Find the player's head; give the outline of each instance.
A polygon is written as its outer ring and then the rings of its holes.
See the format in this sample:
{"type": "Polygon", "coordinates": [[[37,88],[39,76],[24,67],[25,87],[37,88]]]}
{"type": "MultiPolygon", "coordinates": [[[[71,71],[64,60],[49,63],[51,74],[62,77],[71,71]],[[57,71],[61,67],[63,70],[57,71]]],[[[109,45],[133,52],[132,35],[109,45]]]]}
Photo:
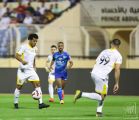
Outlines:
{"type": "Polygon", "coordinates": [[[57,48],[56,45],[52,45],[51,48],[51,52],[52,54],[56,52],[57,48]]]}
{"type": "Polygon", "coordinates": [[[62,52],[64,48],[64,43],[62,42],[58,42],[58,44],[57,44],[59,52],[62,52]]]}
{"type": "Polygon", "coordinates": [[[38,35],[33,33],[34,34],[29,34],[28,38],[29,42],[29,44],[32,46],[30,47],[35,47],[37,43],[38,39],[38,35]]]}
{"type": "Polygon", "coordinates": [[[118,39],[113,39],[110,43],[112,48],[113,46],[118,47],[119,47],[121,43],[122,42],[118,39]]]}

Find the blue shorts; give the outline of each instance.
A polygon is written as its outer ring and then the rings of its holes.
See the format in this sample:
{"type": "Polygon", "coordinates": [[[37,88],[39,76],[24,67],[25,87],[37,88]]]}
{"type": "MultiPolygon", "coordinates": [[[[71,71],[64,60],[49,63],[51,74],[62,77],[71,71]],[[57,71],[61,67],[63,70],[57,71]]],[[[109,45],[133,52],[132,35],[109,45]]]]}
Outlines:
{"type": "Polygon", "coordinates": [[[67,80],[68,75],[67,77],[67,71],[63,71],[61,72],[57,73],[59,72],[55,72],[55,79],[61,78],[59,79],[63,80],[67,80]]]}

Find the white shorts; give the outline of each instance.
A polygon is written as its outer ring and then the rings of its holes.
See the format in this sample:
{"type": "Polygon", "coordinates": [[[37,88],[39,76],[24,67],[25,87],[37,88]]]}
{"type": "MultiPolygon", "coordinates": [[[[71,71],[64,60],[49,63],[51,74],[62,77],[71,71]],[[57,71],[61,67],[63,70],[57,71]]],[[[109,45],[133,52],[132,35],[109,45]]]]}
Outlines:
{"type": "Polygon", "coordinates": [[[54,82],[55,81],[55,77],[54,73],[49,73],[48,80],[49,81],[53,81],[54,82]]]}
{"type": "Polygon", "coordinates": [[[18,69],[17,74],[17,85],[23,85],[25,81],[26,83],[27,79],[29,81],[40,81],[38,76],[35,70],[33,69],[23,70],[23,71],[20,69],[18,69]]]}
{"type": "Polygon", "coordinates": [[[106,95],[108,91],[108,79],[107,78],[105,79],[100,78],[94,74],[92,73],[91,72],[91,76],[95,84],[95,90],[96,92],[101,94],[106,95]]]}

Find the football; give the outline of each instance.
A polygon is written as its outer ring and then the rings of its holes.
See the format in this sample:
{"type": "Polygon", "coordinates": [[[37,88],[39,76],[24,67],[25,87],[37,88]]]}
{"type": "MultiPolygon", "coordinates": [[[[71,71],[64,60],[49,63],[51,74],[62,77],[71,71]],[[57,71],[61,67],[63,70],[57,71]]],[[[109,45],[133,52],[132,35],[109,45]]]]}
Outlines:
{"type": "Polygon", "coordinates": [[[41,95],[41,93],[40,93],[36,90],[35,89],[32,93],[32,97],[35,101],[36,100],[40,99],[41,95]]]}

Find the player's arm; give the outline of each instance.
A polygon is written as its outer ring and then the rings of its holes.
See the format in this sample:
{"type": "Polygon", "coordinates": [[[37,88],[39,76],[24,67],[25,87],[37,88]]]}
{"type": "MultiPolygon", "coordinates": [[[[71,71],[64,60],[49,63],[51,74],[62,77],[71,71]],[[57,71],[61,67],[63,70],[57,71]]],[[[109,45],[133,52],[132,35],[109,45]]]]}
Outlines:
{"type": "Polygon", "coordinates": [[[73,62],[70,55],[68,53],[68,62],[67,69],[69,69],[73,66],[73,62]]]}
{"type": "Polygon", "coordinates": [[[16,52],[15,57],[16,59],[24,65],[28,64],[27,63],[27,62],[22,59],[22,55],[21,55],[17,53],[16,52]]]}
{"type": "Polygon", "coordinates": [[[73,61],[71,59],[68,61],[69,63],[67,67],[69,70],[73,65],[73,61]]]}
{"type": "Polygon", "coordinates": [[[34,57],[34,60],[33,67],[36,68],[36,59],[34,57]]]}
{"type": "Polygon", "coordinates": [[[34,57],[34,61],[33,66],[36,72],[36,59],[34,57]]]}
{"type": "Polygon", "coordinates": [[[50,68],[49,66],[50,70],[53,70],[53,67],[52,67],[55,61],[55,56],[54,55],[56,54],[54,54],[50,64],[50,68]]]}
{"type": "Polygon", "coordinates": [[[52,60],[50,64],[50,70],[53,70],[53,67],[52,67],[54,63],[54,60],[52,60]]]}
{"type": "Polygon", "coordinates": [[[113,89],[113,93],[116,94],[119,88],[119,84],[120,74],[120,70],[121,64],[115,64],[115,74],[114,72],[115,76],[115,84],[113,89]]]}
{"type": "Polygon", "coordinates": [[[49,66],[50,62],[50,59],[49,61],[48,56],[45,64],[45,68],[47,72],[50,72],[51,71],[49,66]]]}

